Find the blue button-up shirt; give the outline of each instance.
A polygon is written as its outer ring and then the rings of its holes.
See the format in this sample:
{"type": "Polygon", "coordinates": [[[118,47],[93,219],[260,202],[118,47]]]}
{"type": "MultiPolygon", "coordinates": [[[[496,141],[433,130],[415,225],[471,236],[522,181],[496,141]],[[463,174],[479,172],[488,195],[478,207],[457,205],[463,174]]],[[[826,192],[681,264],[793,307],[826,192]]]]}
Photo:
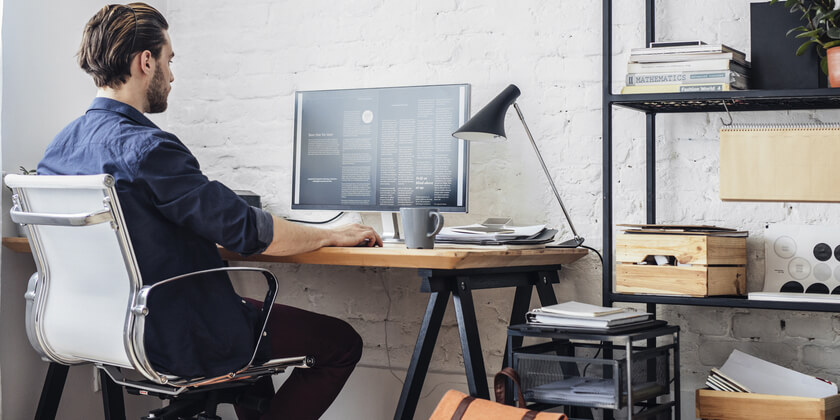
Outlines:
{"type": "MultiPolygon", "coordinates": [[[[37,169],[38,174],[75,175],[108,173],[114,176],[118,195],[144,284],[151,284],[180,274],[225,266],[216,247],[217,243],[242,254],[260,253],[271,243],[273,223],[270,215],[250,206],[219,182],[209,180],[202,173],[195,157],[175,135],[163,131],[132,106],[107,98],[96,98],[86,113],[63,129],[48,147],[37,169]]],[[[174,281],[151,294],[145,336],[147,355],[158,369],[181,376],[208,376],[227,373],[244,365],[250,358],[257,332],[257,311],[236,294],[226,274],[174,281]]]]}

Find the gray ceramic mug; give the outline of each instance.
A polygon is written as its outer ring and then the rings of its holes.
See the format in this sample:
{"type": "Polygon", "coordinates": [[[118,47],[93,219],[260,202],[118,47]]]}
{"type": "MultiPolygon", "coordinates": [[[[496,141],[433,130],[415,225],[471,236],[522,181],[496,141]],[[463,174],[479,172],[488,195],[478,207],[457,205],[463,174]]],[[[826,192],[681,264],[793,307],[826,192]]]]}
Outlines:
{"type": "Polygon", "coordinates": [[[401,208],[400,212],[405,239],[406,248],[413,249],[434,249],[434,237],[442,228],[444,224],[444,218],[436,208],[401,208]]]}

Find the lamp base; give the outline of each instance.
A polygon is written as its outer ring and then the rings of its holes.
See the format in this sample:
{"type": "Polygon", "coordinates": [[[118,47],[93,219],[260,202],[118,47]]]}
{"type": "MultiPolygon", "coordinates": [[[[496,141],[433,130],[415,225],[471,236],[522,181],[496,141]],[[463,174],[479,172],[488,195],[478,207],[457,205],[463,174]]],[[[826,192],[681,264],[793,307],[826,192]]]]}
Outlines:
{"type": "Polygon", "coordinates": [[[576,237],[574,238],[557,244],[547,245],[547,248],[576,248],[584,243],[584,238],[580,237],[576,237]]]}

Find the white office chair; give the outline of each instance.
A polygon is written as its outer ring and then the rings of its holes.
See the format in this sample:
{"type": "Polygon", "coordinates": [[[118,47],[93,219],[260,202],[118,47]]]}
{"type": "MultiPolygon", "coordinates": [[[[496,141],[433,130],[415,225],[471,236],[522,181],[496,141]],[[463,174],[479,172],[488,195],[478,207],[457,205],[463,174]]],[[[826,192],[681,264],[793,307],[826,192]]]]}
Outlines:
{"type": "Polygon", "coordinates": [[[279,373],[290,367],[309,367],[315,362],[307,356],[275,360],[253,367],[254,357],[237,371],[213,378],[180,378],[156,371],[147,358],[144,342],[144,323],[149,312],[148,303],[159,286],[185,278],[213,271],[248,271],[264,274],[269,288],[261,315],[262,326],[257,347],[277,292],[278,282],[269,270],[241,267],[220,268],[177,276],[149,286],[143,286],[114,185],[114,178],[109,175],[72,176],[34,176],[8,175],[5,179],[6,185],[13,189],[13,207],[10,212],[13,221],[24,225],[38,271],[31,276],[26,294],[26,331],[31,344],[44,360],[51,362],[36,418],[54,418],[68,366],[91,362],[103,372],[103,398],[107,419],[125,418],[121,391],[107,377],[133,393],[157,396],[171,401],[168,406],[150,413],[148,419],[178,419],[183,418],[216,419],[216,404],[235,401],[243,386],[250,386],[258,377],[279,373]]]}

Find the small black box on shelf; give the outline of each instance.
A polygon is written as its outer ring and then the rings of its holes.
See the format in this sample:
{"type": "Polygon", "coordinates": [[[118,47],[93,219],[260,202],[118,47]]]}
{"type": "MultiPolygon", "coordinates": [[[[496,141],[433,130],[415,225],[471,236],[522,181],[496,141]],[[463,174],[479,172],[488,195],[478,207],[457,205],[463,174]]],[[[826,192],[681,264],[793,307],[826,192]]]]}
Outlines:
{"type": "Polygon", "coordinates": [[[777,4],[761,3],[750,3],[751,66],[750,89],[803,89],[827,87],[827,76],[823,74],[819,66],[820,60],[815,48],[810,48],[801,56],[796,56],[796,51],[805,40],[794,38],[795,34],[786,35],[789,30],[802,25],[799,13],[790,13],[783,1],[777,4]]]}

